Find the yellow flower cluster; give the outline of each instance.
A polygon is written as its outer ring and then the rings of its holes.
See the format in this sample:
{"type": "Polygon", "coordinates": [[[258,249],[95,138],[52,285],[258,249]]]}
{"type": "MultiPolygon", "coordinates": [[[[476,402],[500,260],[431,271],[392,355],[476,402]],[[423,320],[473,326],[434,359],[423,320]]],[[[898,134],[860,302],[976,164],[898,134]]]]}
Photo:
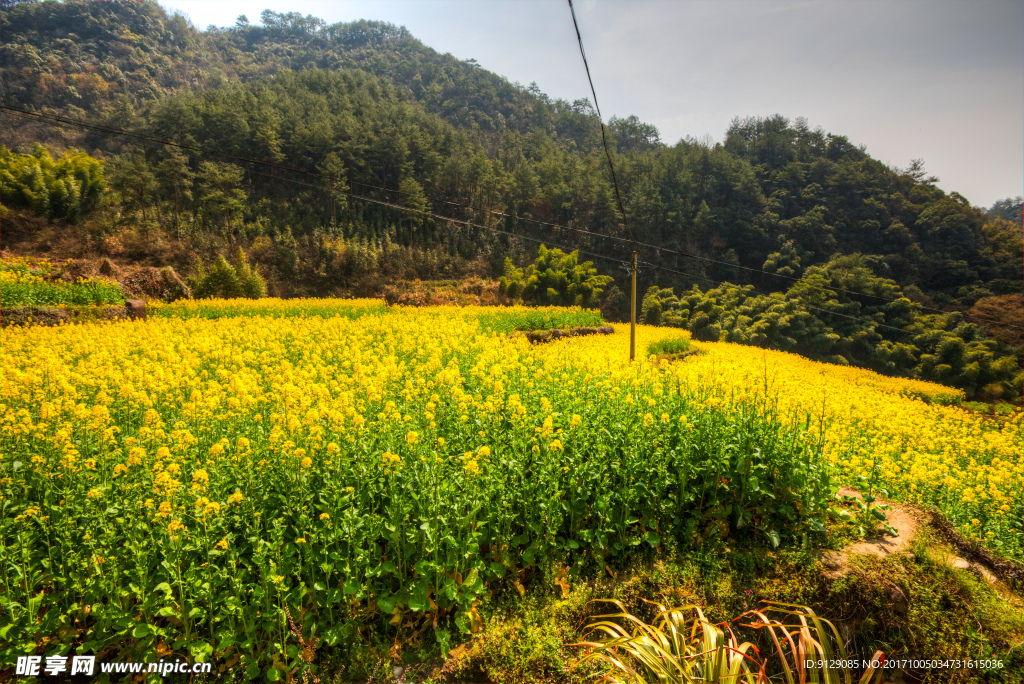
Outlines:
{"type": "MultiPolygon", "coordinates": [[[[142,324],[86,324],[69,329],[9,328],[2,331],[0,438],[5,454],[26,454],[16,477],[55,481],[93,507],[120,504],[151,508],[170,536],[182,535],[187,517],[196,531],[245,498],[225,473],[253,474],[275,467],[285,468],[297,484],[365,449],[378,469],[395,476],[411,468],[452,466],[471,482],[487,472],[491,453],[504,454],[496,435],[516,433],[533,453],[557,454],[559,470],[570,470],[573,443],[580,431],[589,430],[586,397],[598,397],[635,416],[637,423],[652,431],[690,425],[686,415],[670,415],[659,403],[686,388],[704,393],[706,406],[724,406],[760,397],[770,399],[783,422],[804,425],[843,478],[873,477],[899,497],[940,505],[963,523],[978,518],[977,534],[1002,534],[1020,521],[1024,481],[1021,412],[1003,422],[989,422],[956,407],[938,405],[956,399],[956,390],[928,383],[884,377],[867,371],[813,362],[799,356],[724,343],[692,343],[702,353],[674,363],[643,358],[628,364],[628,327],[617,325],[615,335],[576,338],[532,346],[522,337],[494,335],[481,329],[479,308],[382,309],[374,300],[315,304],[320,312],[332,305],[339,315],[302,315],[303,300],[234,300],[225,303],[189,302],[174,306],[196,318],[153,317],[142,324]],[[231,315],[202,317],[220,306],[231,315]]],[[[639,325],[637,349],[684,332],[639,325]]],[[[11,478],[1,484],[4,497],[12,497],[11,478]]]]}
{"type": "MultiPolygon", "coordinates": [[[[554,373],[564,373],[566,368],[581,369],[604,382],[628,380],[636,386],[717,386],[719,394],[707,398],[708,406],[746,400],[757,395],[771,397],[783,421],[805,424],[822,442],[824,456],[836,465],[846,482],[853,483],[858,476],[876,479],[903,499],[940,505],[946,511],[964,510],[963,520],[972,519],[965,512],[983,506],[992,527],[1020,524],[1024,487],[1024,415],[1019,410],[1007,421],[992,422],[960,408],[939,404],[963,399],[961,391],[927,382],[882,376],[866,370],[811,361],[797,355],[726,343],[690,343],[701,353],[682,362],[657,362],[653,357],[630,366],[621,363],[627,326],[616,326],[616,336],[583,338],[570,344],[548,345],[537,353],[552,364],[554,373]]],[[[655,341],[684,333],[638,325],[637,348],[642,349],[655,341]]],[[[646,426],[654,425],[654,415],[647,412],[642,419],[646,426]]],[[[619,398],[630,404],[635,398],[629,394],[619,398]]]]}

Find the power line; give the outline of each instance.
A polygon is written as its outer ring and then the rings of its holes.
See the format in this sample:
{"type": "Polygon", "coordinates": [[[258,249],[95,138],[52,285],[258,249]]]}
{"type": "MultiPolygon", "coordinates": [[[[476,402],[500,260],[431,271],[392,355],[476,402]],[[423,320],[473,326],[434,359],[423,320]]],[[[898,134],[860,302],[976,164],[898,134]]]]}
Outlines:
{"type": "MultiPolygon", "coordinates": [[[[23,109],[0,103],[0,109],[16,114],[41,120],[56,125],[67,125],[94,131],[104,135],[132,138],[145,142],[180,148],[203,154],[210,154],[272,169],[288,171],[321,180],[328,180],[324,174],[276,163],[251,158],[225,151],[198,145],[192,145],[118,128],[23,109]]],[[[801,278],[768,272],[724,261],[636,241],[631,235],[629,239],[538,220],[526,217],[510,216],[503,212],[426,196],[433,201],[515,220],[523,220],[546,226],[577,232],[588,236],[630,243],[635,246],[652,249],[660,253],[681,256],[754,273],[782,278],[794,282],[802,282],[801,278]]],[[[945,315],[956,313],[968,319],[1006,328],[1024,330],[1024,327],[961,312],[941,310],[917,304],[921,310],[945,315]]],[[[888,301],[886,297],[842,288],[810,285],[816,289],[831,291],[888,301]]],[[[711,282],[717,282],[710,279],[644,262],[650,266],[666,272],[674,273],[711,282]]],[[[408,195],[413,193],[350,180],[350,183],[385,191],[408,195]]],[[[590,254],[591,256],[621,263],[627,263],[617,259],[590,254]]],[[[402,205],[388,205],[410,211],[417,211],[402,205]]],[[[442,220],[455,220],[448,217],[430,214],[442,220]]],[[[282,177],[259,174],[280,181],[282,177]]],[[[367,201],[378,201],[363,197],[367,201]]],[[[323,186],[314,186],[324,190],[323,186]]],[[[485,229],[496,229],[484,226],[485,229]]]]}
{"type": "MultiPolygon", "coordinates": [[[[546,239],[535,238],[462,219],[450,217],[374,198],[359,195],[351,191],[342,192],[350,198],[392,208],[400,211],[416,213],[442,221],[451,222],[482,229],[540,244],[548,245],[566,252],[575,251],[582,255],[604,260],[625,266],[628,262],[615,258],[578,249],[574,250],[546,239]]],[[[325,186],[303,181],[275,176],[250,170],[250,173],[277,180],[282,180],[307,187],[324,190],[325,186]]]]}
{"type": "MultiPolygon", "coordinates": [[[[475,227],[526,240],[541,244],[548,244],[554,247],[569,252],[569,248],[540,239],[530,237],[475,223],[467,220],[448,217],[424,210],[417,209],[373,198],[361,196],[348,191],[345,194],[353,198],[393,208],[402,211],[417,213],[440,220],[458,223],[468,226],[475,227]]],[[[800,302],[799,305],[807,309],[820,312],[832,316],[837,316],[906,334],[909,331],[869,319],[820,308],[800,302]]],[[[657,265],[649,262],[640,262],[644,265],[653,269],[703,280],[717,287],[723,284],[723,282],[657,265]]],[[[588,256],[616,263],[623,266],[628,266],[629,262],[611,257],[587,252],[578,249],[573,251],[588,256]]],[[[291,179],[283,179],[291,182],[320,189],[326,189],[322,186],[291,179]]]]}
{"type": "MultiPolygon", "coordinates": [[[[558,223],[553,223],[526,216],[511,216],[505,212],[461,203],[438,199],[431,196],[424,196],[431,201],[474,211],[486,212],[493,215],[581,233],[590,237],[624,243],[653,250],[661,254],[669,254],[703,261],[763,275],[769,275],[793,283],[803,283],[818,291],[829,291],[880,300],[889,303],[893,301],[889,298],[860,291],[836,287],[810,284],[799,277],[777,273],[709,257],[618,237],[558,223]]],[[[922,310],[941,314],[958,313],[965,317],[983,323],[1024,331],[1024,327],[1001,322],[992,318],[970,314],[963,311],[947,311],[915,302],[922,310]]],[[[404,190],[356,181],[349,181],[351,183],[402,195],[413,195],[404,190]]],[[[703,277],[695,275],[690,274],[691,277],[703,277]]],[[[710,279],[701,279],[713,283],[710,279]]]]}
{"type": "Polygon", "coordinates": [[[603,146],[610,170],[613,182],[618,207],[622,216],[623,226],[631,241],[635,243],[632,233],[628,225],[626,215],[621,198],[620,192],[607,140],[606,133],[595,90],[590,73],[573,5],[572,0],[568,0],[581,54],[594,100],[595,109],[597,113],[602,135],[603,146]]]}

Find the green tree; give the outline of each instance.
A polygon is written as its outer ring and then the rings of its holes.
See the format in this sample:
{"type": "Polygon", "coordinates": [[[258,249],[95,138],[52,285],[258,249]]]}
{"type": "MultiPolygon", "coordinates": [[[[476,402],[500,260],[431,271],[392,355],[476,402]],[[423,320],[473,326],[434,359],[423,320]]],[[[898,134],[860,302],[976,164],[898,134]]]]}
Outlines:
{"type": "Polygon", "coordinates": [[[29,208],[38,215],[51,219],[66,219],[73,222],[96,209],[103,201],[107,189],[102,162],[82,152],[71,149],[55,162],[45,147],[37,144],[30,155],[20,155],[12,152],[4,146],[0,146],[0,192],[3,200],[8,206],[29,208]]]}
{"type": "Polygon", "coordinates": [[[198,179],[200,200],[205,211],[208,215],[222,218],[225,235],[232,237],[232,220],[244,211],[247,198],[246,193],[240,187],[243,177],[243,170],[235,164],[205,161],[200,164],[198,179]]]}
{"type": "MultiPolygon", "coordinates": [[[[317,168],[323,176],[327,187],[327,195],[332,205],[332,230],[336,235],[337,229],[337,211],[339,206],[344,210],[347,205],[347,195],[349,188],[341,159],[337,152],[331,152],[325,157],[323,162],[317,168]]],[[[422,195],[422,187],[420,190],[422,195]]]]}
{"type": "Polygon", "coordinates": [[[423,186],[412,177],[404,177],[399,184],[400,205],[412,210],[404,213],[403,222],[407,225],[409,233],[409,245],[413,245],[414,234],[417,229],[424,225],[425,218],[423,212],[429,211],[429,205],[424,193],[423,186]]]}
{"type": "Polygon", "coordinates": [[[587,307],[595,307],[604,288],[613,281],[611,277],[599,275],[592,262],[578,262],[578,251],[567,254],[558,249],[547,249],[545,245],[540,245],[536,261],[523,269],[516,268],[511,260],[506,260],[506,274],[499,282],[500,291],[512,297],[547,305],[575,305],[587,307]]]}
{"type": "Polygon", "coordinates": [[[267,293],[267,286],[265,280],[258,271],[258,267],[250,266],[248,259],[243,249],[238,247],[235,258],[239,295],[246,298],[255,299],[265,297],[267,293]]]}
{"type": "Polygon", "coordinates": [[[130,153],[118,157],[112,166],[111,185],[120,195],[122,211],[127,214],[141,214],[143,225],[148,223],[153,212],[159,184],[145,157],[139,153],[130,153]]]}
{"type": "Polygon", "coordinates": [[[201,259],[197,260],[195,269],[192,276],[188,280],[195,299],[230,299],[244,296],[242,282],[239,278],[239,272],[222,256],[218,256],[208,271],[201,259]]]}
{"type": "Polygon", "coordinates": [[[172,205],[174,226],[176,237],[181,239],[181,208],[194,199],[192,192],[195,176],[190,167],[188,156],[175,147],[167,147],[164,156],[157,166],[160,187],[165,197],[169,199],[172,205]]]}

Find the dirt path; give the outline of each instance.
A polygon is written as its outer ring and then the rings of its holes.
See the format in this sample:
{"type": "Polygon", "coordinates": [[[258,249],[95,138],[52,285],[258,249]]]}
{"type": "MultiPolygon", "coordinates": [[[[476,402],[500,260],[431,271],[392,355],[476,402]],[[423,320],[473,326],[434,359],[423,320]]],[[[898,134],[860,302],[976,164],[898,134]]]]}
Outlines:
{"type": "MultiPolygon", "coordinates": [[[[825,568],[824,576],[831,579],[838,579],[850,571],[850,558],[857,555],[883,557],[909,552],[909,546],[920,528],[929,524],[929,514],[914,507],[905,506],[879,498],[877,504],[890,506],[889,510],[885,511],[888,521],[898,532],[898,536],[894,537],[887,533],[881,537],[866,539],[849,545],[840,551],[827,551],[820,557],[825,568]]],[[[998,578],[990,569],[979,563],[973,562],[959,556],[952,550],[947,551],[942,548],[936,550],[950,566],[957,569],[966,570],[993,585],[998,584],[998,578]]],[[[848,487],[842,487],[838,492],[840,496],[852,496],[860,500],[861,495],[858,490],[848,487]]]]}
{"type": "MultiPolygon", "coordinates": [[[[822,574],[832,579],[836,579],[846,574],[849,570],[849,558],[854,555],[869,555],[883,557],[906,552],[911,542],[921,525],[926,524],[926,515],[880,498],[876,500],[879,505],[888,505],[892,508],[885,512],[889,523],[900,533],[895,537],[888,535],[863,540],[852,544],[839,551],[828,551],[823,554],[822,561],[828,569],[822,574]]],[[[852,496],[860,500],[862,494],[853,488],[844,487],[839,490],[839,496],[852,496]]]]}

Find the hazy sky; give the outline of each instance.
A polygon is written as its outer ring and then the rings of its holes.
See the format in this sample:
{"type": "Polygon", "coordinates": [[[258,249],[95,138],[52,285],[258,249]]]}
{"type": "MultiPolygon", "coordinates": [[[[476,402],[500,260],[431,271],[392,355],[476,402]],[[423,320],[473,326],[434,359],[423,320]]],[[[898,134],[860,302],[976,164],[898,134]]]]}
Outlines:
{"type": "MultiPolygon", "coordinates": [[[[872,156],[891,166],[905,167],[919,157],[943,190],[960,192],[975,205],[990,206],[995,200],[1024,194],[1024,4],[1018,0],[836,0],[798,1],[576,0],[576,11],[604,118],[634,114],[658,127],[664,142],[671,144],[686,136],[722,138],[733,117],[782,113],[865,145],[872,156]]],[[[403,25],[428,46],[461,59],[476,58],[484,68],[525,85],[535,81],[549,96],[571,100],[590,96],[566,0],[217,0],[163,0],[164,7],[182,10],[198,28],[233,25],[241,13],[256,25],[262,9],[315,15],[331,23],[365,18],[403,25]]]]}

